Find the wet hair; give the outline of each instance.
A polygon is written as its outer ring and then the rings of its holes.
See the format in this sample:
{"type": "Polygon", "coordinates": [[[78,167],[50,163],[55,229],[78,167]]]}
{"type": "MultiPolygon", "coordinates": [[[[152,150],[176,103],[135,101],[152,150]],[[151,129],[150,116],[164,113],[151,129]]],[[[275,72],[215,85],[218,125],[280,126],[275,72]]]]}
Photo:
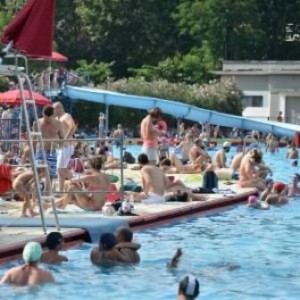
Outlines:
{"type": "Polygon", "coordinates": [[[138,156],[138,160],[139,164],[143,165],[147,165],[149,162],[148,156],[145,154],[143,153],[138,156]]]}
{"type": "Polygon", "coordinates": [[[110,249],[114,248],[117,243],[117,241],[115,235],[111,233],[104,233],[100,235],[99,247],[103,248],[105,250],[112,250],[110,249]]]}
{"type": "Polygon", "coordinates": [[[102,169],[102,165],[103,161],[101,156],[96,156],[94,157],[93,157],[89,159],[89,163],[90,167],[98,171],[100,171],[102,169]]]}
{"type": "Polygon", "coordinates": [[[46,242],[45,241],[46,247],[50,250],[54,250],[62,243],[63,239],[63,237],[61,233],[59,232],[52,232],[47,235],[46,242]]]}
{"type": "Polygon", "coordinates": [[[122,228],[118,231],[118,235],[123,237],[121,238],[126,242],[132,242],[133,236],[133,232],[128,228],[122,228]]]}
{"type": "Polygon", "coordinates": [[[292,162],[292,166],[297,167],[298,165],[298,160],[296,160],[292,162]]]}
{"type": "Polygon", "coordinates": [[[54,115],[54,110],[52,106],[48,105],[44,107],[43,110],[43,115],[48,116],[46,117],[50,117],[54,115]]]}
{"type": "Polygon", "coordinates": [[[160,166],[171,166],[172,164],[170,160],[171,159],[164,158],[166,159],[164,159],[160,162],[160,166]]]}
{"type": "Polygon", "coordinates": [[[160,108],[156,107],[152,109],[149,111],[149,114],[151,117],[159,119],[161,115],[161,113],[162,113],[160,108]]]}
{"type": "Polygon", "coordinates": [[[257,162],[260,162],[262,159],[262,154],[260,150],[256,149],[252,149],[251,151],[250,149],[250,157],[254,159],[256,163],[257,162]]]}
{"type": "Polygon", "coordinates": [[[192,276],[187,276],[179,282],[179,294],[182,294],[189,299],[195,299],[200,293],[200,285],[198,280],[192,276]]]}

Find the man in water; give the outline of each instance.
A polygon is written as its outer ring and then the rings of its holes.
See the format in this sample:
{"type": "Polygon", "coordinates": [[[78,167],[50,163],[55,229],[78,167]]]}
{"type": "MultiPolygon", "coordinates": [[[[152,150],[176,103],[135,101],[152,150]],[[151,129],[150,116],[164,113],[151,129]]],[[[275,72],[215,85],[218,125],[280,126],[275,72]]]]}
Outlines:
{"type": "Polygon", "coordinates": [[[299,154],[298,151],[295,146],[292,146],[288,151],[286,157],[286,158],[291,159],[297,159],[299,158],[299,154]]]}
{"type": "Polygon", "coordinates": [[[54,282],[54,278],[51,273],[47,271],[42,269],[38,266],[40,259],[42,255],[42,249],[40,244],[36,242],[28,242],[24,248],[23,253],[23,257],[25,264],[21,266],[12,268],[13,269],[8,270],[1,280],[0,284],[8,283],[6,284],[24,285],[35,285],[44,283],[49,282],[54,282]]]}
{"type": "MultiPolygon", "coordinates": [[[[38,120],[38,122],[42,135],[42,139],[50,139],[57,140],[53,142],[46,141],[43,143],[45,152],[50,169],[49,170],[51,177],[56,176],[57,171],[56,168],[56,157],[54,149],[53,144],[57,144],[59,140],[64,138],[63,127],[61,122],[54,117],[54,110],[52,106],[47,105],[43,109],[43,117],[38,120]]],[[[42,153],[38,150],[36,159],[41,160],[42,158],[42,153]]],[[[38,131],[37,125],[35,122],[33,125],[33,130],[38,131]]]]}
{"type": "Polygon", "coordinates": [[[48,248],[48,252],[43,253],[41,260],[42,263],[51,264],[59,263],[63,262],[68,261],[68,258],[64,256],[59,254],[59,251],[63,249],[64,242],[64,238],[60,232],[52,232],[47,235],[46,242],[46,247],[48,248]]]}
{"type": "Polygon", "coordinates": [[[156,126],[157,123],[161,117],[161,111],[159,108],[155,108],[151,110],[150,110],[148,115],[142,120],[141,125],[141,137],[143,142],[142,153],[146,154],[149,159],[149,163],[153,165],[156,165],[158,158],[157,148],[158,146],[158,136],[159,132],[156,126]]]}
{"type": "MultiPolygon", "coordinates": [[[[64,187],[65,181],[72,178],[72,174],[68,167],[69,162],[73,154],[74,150],[73,142],[69,141],[66,141],[58,148],[57,153],[57,165],[58,173],[59,187],[59,191],[63,191],[64,187]]],[[[65,140],[72,139],[74,134],[76,130],[76,125],[71,115],[65,112],[63,106],[59,101],[53,104],[54,113],[56,117],[61,123],[63,139],[65,140]]]]}

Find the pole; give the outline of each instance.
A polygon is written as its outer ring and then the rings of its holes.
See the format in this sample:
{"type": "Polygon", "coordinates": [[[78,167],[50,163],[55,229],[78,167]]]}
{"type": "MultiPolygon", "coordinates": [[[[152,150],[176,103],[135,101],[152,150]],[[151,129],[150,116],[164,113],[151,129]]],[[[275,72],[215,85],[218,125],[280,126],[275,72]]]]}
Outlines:
{"type": "Polygon", "coordinates": [[[105,107],[105,121],[106,119],[105,125],[105,129],[106,135],[108,134],[109,130],[109,105],[106,104],[105,107]]]}

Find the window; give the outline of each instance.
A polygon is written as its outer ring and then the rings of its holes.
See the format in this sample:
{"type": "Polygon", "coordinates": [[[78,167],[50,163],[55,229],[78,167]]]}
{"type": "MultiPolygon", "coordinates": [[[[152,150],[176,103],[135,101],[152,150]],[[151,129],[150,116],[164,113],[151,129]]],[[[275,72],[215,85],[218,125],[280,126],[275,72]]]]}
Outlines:
{"type": "Polygon", "coordinates": [[[263,96],[244,96],[243,98],[244,106],[247,107],[263,107],[263,96]]]}

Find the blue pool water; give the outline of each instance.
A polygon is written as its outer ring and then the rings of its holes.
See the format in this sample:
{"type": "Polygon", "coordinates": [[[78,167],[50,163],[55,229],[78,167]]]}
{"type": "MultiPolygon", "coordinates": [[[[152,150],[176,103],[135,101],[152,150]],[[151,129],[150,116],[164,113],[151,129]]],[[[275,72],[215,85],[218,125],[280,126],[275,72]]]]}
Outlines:
{"type": "MultiPolygon", "coordinates": [[[[135,239],[143,245],[140,253],[142,261],[139,265],[127,267],[116,267],[109,269],[104,269],[93,266],[89,260],[89,254],[93,245],[84,244],[80,248],[67,251],[70,262],[60,266],[46,267],[54,273],[57,283],[31,289],[6,286],[1,287],[1,299],[68,299],[133,299],[146,300],[160,299],[170,300],[175,298],[179,280],[188,273],[193,273],[201,282],[201,294],[200,299],[227,300],[261,300],[274,299],[287,300],[299,299],[300,291],[300,199],[292,199],[289,205],[281,207],[273,207],[268,211],[253,210],[241,205],[208,217],[194,218],[175,223],[168,226],[145,230],[135,234],[135,239]],[[182,247],[184,254],[183,259],[176,270],[170,271],[166,268],[166,264],[178,247],[182,247]]],[[[275,172],[274,179],[288,181],[296,169],[291,167],[289,161],[284,160],[286,150],[281,149],[279,154],[273,155],[267,154],[264,159],[275,172]]],[[[12,262],[0,268],[1,275],[10,267],[20,262],[12,262]]]]}

